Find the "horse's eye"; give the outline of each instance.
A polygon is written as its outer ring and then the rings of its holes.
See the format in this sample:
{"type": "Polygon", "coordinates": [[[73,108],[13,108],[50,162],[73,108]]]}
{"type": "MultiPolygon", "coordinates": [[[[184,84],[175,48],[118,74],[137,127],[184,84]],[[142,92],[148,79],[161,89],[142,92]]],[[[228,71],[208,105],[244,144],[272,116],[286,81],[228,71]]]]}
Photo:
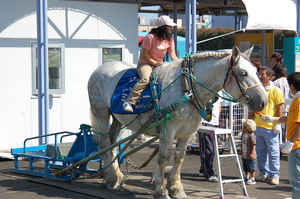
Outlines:
{"type": "Polygon", "coordinates": [[[242,73],[242,76],[247,76],[247,72],[246,71],[242,71],[241,75],[242,73]]]}

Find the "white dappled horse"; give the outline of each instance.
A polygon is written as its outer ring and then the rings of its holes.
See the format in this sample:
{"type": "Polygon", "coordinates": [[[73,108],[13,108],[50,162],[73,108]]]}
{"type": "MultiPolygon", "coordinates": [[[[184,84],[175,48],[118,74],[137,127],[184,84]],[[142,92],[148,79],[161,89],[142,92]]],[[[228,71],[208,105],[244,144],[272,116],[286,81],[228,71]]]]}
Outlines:
{"type": "MultiPolygon", "coordinates": [[[[254,112],[261,111],[267,103],[267,97],[265,91],[256,74],[256,70],[248,60],[252,48],[242,54],[236,46],[232,51],[224,52],[208,52],[196,54],[190,58],[194,73],[193,74],[198,81],[215,93],[212,93],[199,84],[195,84],[194,97],[203,104],[207,104],[212,97],[222,89],[242,103],[248,106],[249,110],[254,112]]],[[[178,108],[179,115],[166,123],[166,135],[161,131],[159,141],[158,167],[154,181],[154,198],[185,198],[187,197],[182,186],[180,176],[181,167],[184,160],[187,145],[191,135],[197,131],[202,119],[197,109],[189,101],[178,108]],[[176,151],[174,157],[174,164],[171,172],[168,177],[166,187],[164,184],[164,171],[169,162],[170,157],[172,150],[173,139],[177,139],[176,151]]],[[[92,125],[94,131],[103,133],[112,132],[119,129],[130,122],[134,119],[136,120],[127,127],[136,133],[154,112],[150,111],[144,113],[139,117],[135,119],[136,114],[113,114],[110,110],[110,104],[112,95],[119,80],[128,69],[136,68],[135,65],[122,62],[118,62],[114,61],[103,64],[96,69],[89,79],[88,88],[91,109],[92,125]],[[112,126],[109,126],[109,119],[111,115],[113,118],[112,126]]],[[[182,74],[182,70],[181,65],[184,59],[180,59],[169,63],[164,63],[162,67],[157,71],[157,77],[162,89],[166,88],[172,81],[182,74]]],[[[184,95],[183,79],[179,78],[174,84],[161,93],[160,106],[165,107],[176,101],[184,95]]],[[[115,189],[123,185],[123,175],[120,171],[117,160],[104,171],[105,182],[108,189],[115,189]]],[[[96,134],[95,137],[99,144],[100,148],[105,148],[119,140],[120,132],[111,134],[101,135],[96,134]]],[[[116,155],[116,148],[102,155],[105,166],[109,164],[116,155]]],[[[150,135],[157,135],[156,129],[154,128],[144,133],[150,135]]]]}

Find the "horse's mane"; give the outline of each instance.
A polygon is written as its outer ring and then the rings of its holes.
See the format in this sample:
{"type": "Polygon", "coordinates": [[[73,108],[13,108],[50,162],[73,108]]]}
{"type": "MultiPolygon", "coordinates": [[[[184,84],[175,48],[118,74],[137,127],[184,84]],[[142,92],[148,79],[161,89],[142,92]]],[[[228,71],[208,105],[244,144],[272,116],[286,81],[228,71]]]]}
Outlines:
{"type": "Polygon", "coordinates": [[[201,60],[211,59],[222,58],[231,54],[231,51],[216,52],[212,51],[206,51],[208,52],[199,53],[192,56],[191,59],[192,61],[201,60]]]}
{"type": "MultiPolygon", "coordinates": [[[[213,59],[222,58],[227,56],[231,54],[233,52],[231,51],[224,51],[220,52],[210,51],[206,51],[208,52],[204,52],[193,55],[191,58],[192,61],[203,60],[209,59],[213,59]]],[[[250,61],[248,56],[241,52],[240,51],[240,55],[247,60],[250,61]]]]}

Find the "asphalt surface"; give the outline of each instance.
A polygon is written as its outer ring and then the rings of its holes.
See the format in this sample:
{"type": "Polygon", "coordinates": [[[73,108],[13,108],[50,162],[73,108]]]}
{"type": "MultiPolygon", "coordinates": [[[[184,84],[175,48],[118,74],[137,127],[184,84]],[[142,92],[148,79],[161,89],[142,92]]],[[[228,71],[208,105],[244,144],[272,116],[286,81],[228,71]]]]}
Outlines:
{"type": "MultiPolygon", "coordinates": [[[[0,199],[42,199],[47,198],[64,199],[88,199],[97,198],[110,199],[114,198],[131,199],[136,198],[143,199],[152,198],[152,185],[149,181],[155,164],[154,160],[145,168],[138,170],[131,165],[127,166],[124,162],[121,166],[121,170],[128,175],[125,182],[126,184],[123,188],[116,190],[107,190],[104,185],[101,178],[91,178],[88,176],[81,177],[73,182],[65,182],[44,178],[22,174],[15,173],[10,170],[14,165],[14,161],[4,159],[0,159],[0,199]]],[[[257,182],[256,185],[246,185],[249,197],[243,196],[242,188],[236,183],[229,183],[224,186],[224,194],[226,199],[236,198],[267,199],[284,199],[291,198],[291,186],[288,181],[287,170],[287,156],[283,156],[281,160],[281,168],[280,170],[281,176],[279,185],[271,185],[266,182],[257,182]]],[[[192,153],[187,153],[182,169],[181,176],[184,187],[188,198],[219,198],[219,194],[218,183],[207,182],[205,178],[198,175],[199,166],[199,155],[197,151],[192,153]]],[[[235,161],[231,158],[223,158],[222,163],[222,174],[223,179],[230,179],[237,178],[237,169],[235,161]]],[[[141,166],[150,155],[158,143],[154,143],[136,153],[130,156],[130,160],[137,166],[141,166]]],[[[20,162],[20,167],[28,165],[28,161],[24,160],[20,162]]],[[[91,168],[99,166],[97,162],[88,163],[91,168]]],[[[132,148],[136,147],[139,143],[134,141],[132,148]]],[[[38,160],[34,165],[39,165],[38,160]]],[[[225,154],[230,152],[224,150],[225,154]]]]}

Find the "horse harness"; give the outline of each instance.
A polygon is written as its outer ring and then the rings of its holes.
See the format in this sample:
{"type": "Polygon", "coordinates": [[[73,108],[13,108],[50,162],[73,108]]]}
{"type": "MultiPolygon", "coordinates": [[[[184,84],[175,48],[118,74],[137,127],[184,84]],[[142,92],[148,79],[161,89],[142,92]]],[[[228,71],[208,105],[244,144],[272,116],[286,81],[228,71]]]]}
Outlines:
{"type": "MultiPolygon", "coordinates": [[[[212,109],[212,104],[216,102],[218,100],[218,96],[217,95],[213,98],[209,102],[208,106],[205,107],[196,97],[195,92],[196,94],[195,86],[194,82],[191,76],[187,75],[188,72],[194,73],[193,69],[193,65],[191,63],[190,57],[186,57],[183,61],[181,67],[182,67],[182,71],[184,74],[184,78],[183,82],[184,92],[190,95],[190,100],[192,104],[198,111],[204,120],[210,121],[211,120],[212,112],[211,107],[212,109]]],[[[237,101],[244,101],[247,103],[251,103],[251,98],[246,92],[251,89],[261,85],[261,83],[259,83],[249,87],[243,87],[240,82],[235,68],[236,64],[239,62],[241,54],[235,62],[233,58],[232,57],[232,53],[228,58],[229,68],[227,71],[226,76],[223,83],[223,88],[225,89],[227,80],[230,79],[235,79],[240,91],[242,95],[237,101]]],[[[248,58],[244,57],[244,58],[248,60],[248,58]]]]}
{"type": "MultiPolygon", "coordinates": [[[[157,76],[153,72],[150,78],[150,85],[152,93],[154,97],[154,108],[155,112],[153,116],[155,117],[157,121],[164,117],[168,114],[176,109],[180,106],[189,101],[190,101],[193,106],[197,109],[201,116],[201,117],[207,121],[210,121],[212,117],[212,109],[213,105],[212,104],[216,102],[218,100],[218,96],[217,95],[213,98],[210,100],[209,104],[205,107],[196,97],[195,85],[193,80],[190,75],[186,74],[190,72],[193,74],[193,67],[191,63],[190,57],[185,57],[181,64],[183,76],[183,80],[184,96],[174,102],[168,106],[166,107],[161,108],[159,105],[159,100],[157,96],[156,90],[157,80],[157,76]]],[[[156,130],[159,131],[159,129],[156,130]]]]}
{"type": "MultiPolygon", "coordinates": [[[[151,119],[158,121],[166,116],[166,115],[175,110],[180,106],[189,101],[190,101],[193,106],[197,109],[202,118],[208,121],[211,121],[213,103],[215,103],[218,99],[219,95],[213,92],[206,88],[208,90],[216,95],[214,98],[210,99],[209,103],[205,105],[201,104],[200,100],[196,98],[195,80],[191,77],[194,72],[193,69],[193,65],[191,62],[190,56],[184,58],[181,65],[182,69],[184,94],[181,98],[172,103],[166,107],[159,107],[159,101],[158,96],[155,88],[157,84],[157,76],[153,72],[150,78],[150,85],[152,93],[154,97],[154,108],[155,112],[151,119]]],[[[223,89],[227,86],[226,82],[230,79],[230,80],[235,79],[238,86],[242,95],[237,101],[244,101],[247,103],[251,103],[251,97],[247,93],[248,90],[256,87],[262,84],[260,83],[256,84],[252,86],[246,88],[242,86],[239,80],[235,67],[239,61],[241,54],[235,62],[232,56],[233,55],[229,55],[228,61],[229,65],[223,84],[223,89]]],[[[243,58],[247,59],[244,55],[243,58]]]]}
{"type": "MultiPolygon", "coordinates": [[[[190,57],[191,56],[185,57],[181,65],[183,74],[183,81],[184,93],[186,93],[190,95],[191,96],[190,101],[192,104],[198,111],[204,120],[209,121],[212,119],[212,109],[208,107],[213,107],[211,106],[207,107],[206,111],[205,108],[206,107],[202,104],[200,102],[196,97],[195,93],[196,93],[195,89],[195,85],[193,79],[188,75],[186,74],[189,72],[194,73],[193,69],[193,65],[191,63],[190,57]]],[[[218,100],[216,99],[213,103],[218,100]]]]}

